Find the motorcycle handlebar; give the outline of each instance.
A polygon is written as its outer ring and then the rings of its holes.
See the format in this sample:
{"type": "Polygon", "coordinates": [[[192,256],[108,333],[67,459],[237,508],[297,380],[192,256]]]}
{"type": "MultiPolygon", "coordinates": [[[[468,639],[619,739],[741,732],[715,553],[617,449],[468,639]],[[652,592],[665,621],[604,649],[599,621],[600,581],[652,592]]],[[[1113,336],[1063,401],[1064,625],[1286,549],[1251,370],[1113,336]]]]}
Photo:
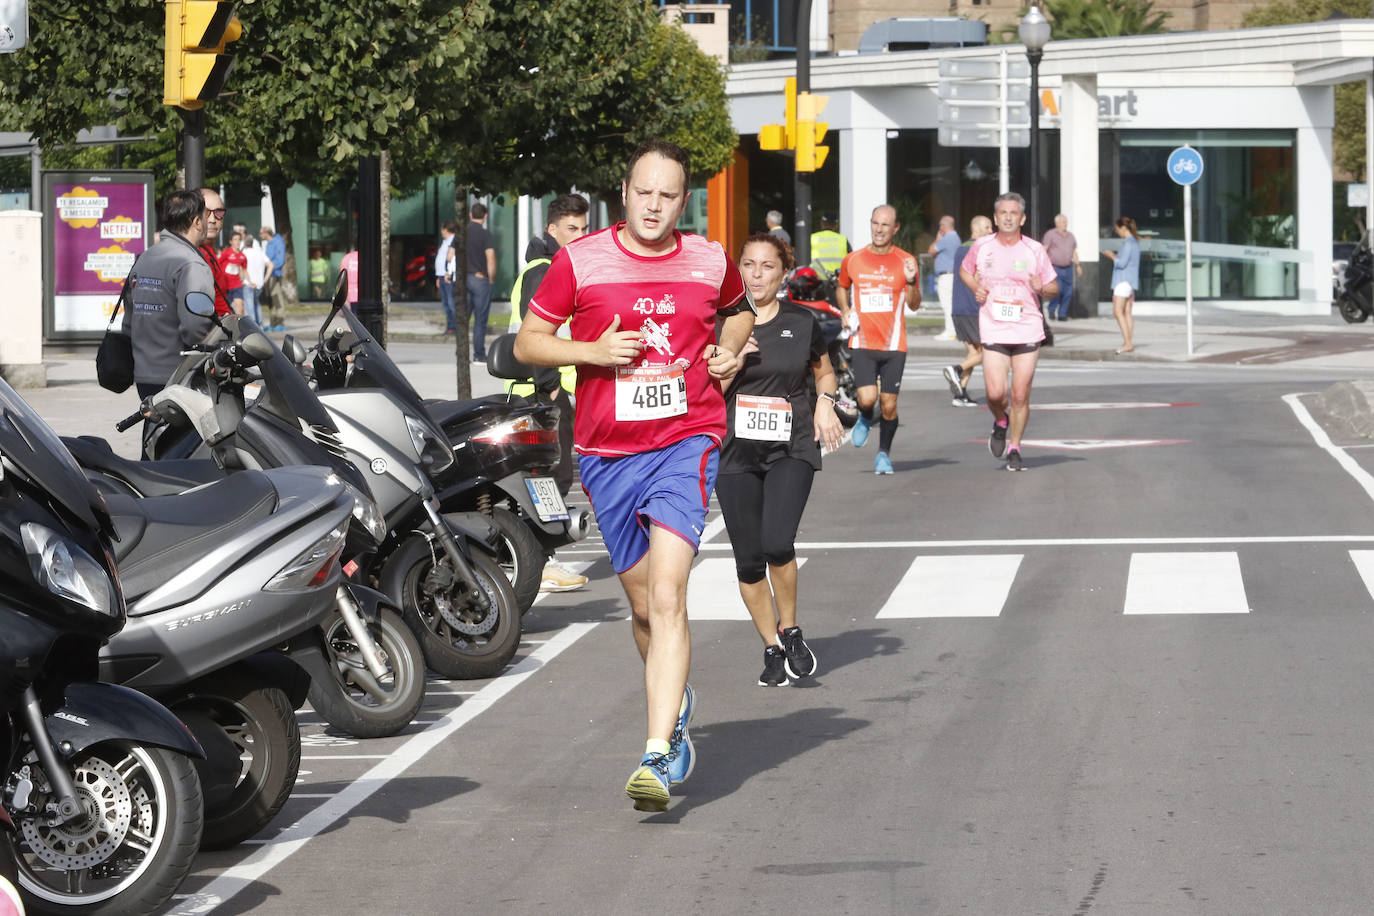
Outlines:
{"type": "Polygon", "coordinates": [[[145,418],[141,405],[139,410],[117,423],[115,428],[119,432],[124,432],[145,418]]]}

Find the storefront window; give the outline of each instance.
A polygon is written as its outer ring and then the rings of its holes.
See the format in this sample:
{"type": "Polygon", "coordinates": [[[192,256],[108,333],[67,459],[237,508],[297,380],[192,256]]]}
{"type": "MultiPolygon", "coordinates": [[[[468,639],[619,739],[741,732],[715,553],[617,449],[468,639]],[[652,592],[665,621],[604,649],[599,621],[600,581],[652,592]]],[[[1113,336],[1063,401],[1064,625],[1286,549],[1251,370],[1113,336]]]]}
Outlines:
{"type": "MultiPolygon", "coordinates": [[[[1112,250],[1120,243],[1111,227],[1119,215],[1136,221],[1143,241],[1139,299],[1183,299],[1185,294],[1184,263],[1177,245],[1151,243],[1183,240],[1183,189],[1167,176],[1165,166],[1170,151],[1186,143],[1200,150],[1206,170],[1192,190],[1194,244],[1193,293],[1195,299],[1297,298],[1296,226],[1295,137],[1294,130],[1173,130],[1102,132],[1101,245],[1112,250]]],[[[1110,298],[1110,270],[1103,270],[1099,294],[1104,301],[1110,298]]]]}

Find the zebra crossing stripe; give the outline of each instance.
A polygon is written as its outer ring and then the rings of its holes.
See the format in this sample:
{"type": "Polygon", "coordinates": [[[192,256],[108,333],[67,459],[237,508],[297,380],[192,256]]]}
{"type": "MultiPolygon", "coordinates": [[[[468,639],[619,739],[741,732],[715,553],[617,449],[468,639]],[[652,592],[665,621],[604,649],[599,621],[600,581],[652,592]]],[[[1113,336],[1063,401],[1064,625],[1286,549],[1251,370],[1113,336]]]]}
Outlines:
{"type": "Polygon", "coordinates": [[[1124,613],[1128,615],[1159,614],[1246,614],[1250,610],[1243,583],[1237,552],[1192,552],[1188,553],[1132,553],[1126,590],[1124,613]]]}
{"type": "Polygon", "coordinates": [[[1374,551],[1366,550],[1350,550],[1349,554],[1368,592],[1374,598],[1374,551]]]}
{"type": "MultiPolygon", "coordinates": [[[[748,621],[752,619],[739,593],[738,580],[734,560],[730,558],[708,558],[701,561],[692,569],[688,583],[687,606],[689,620],[743,620],[748,621]]],[[[799,568],[805,565],[806,559],[798,556],[797,563],[799,568]]]]}
{"type": "Polygon", "coordinates": [[[998,617],[1004,606],[1024,555],[1018,554],[995,554],[991,555],[933,555],[916,557],[875,617],[890,618],[998,617]]]}

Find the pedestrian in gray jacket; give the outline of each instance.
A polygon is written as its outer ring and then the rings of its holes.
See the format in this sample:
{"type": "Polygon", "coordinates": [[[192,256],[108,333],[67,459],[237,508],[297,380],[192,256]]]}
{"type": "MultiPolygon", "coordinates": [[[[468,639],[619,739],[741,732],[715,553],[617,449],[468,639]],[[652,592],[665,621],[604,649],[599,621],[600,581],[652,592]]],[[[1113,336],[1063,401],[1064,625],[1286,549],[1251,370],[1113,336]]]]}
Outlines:
{"type": "Polygon", "coordinates": [[[137,390],[142,399],[162,389],[181,360],[181,351],[200,341],[213,325],[209,319],[196,316],[183,307],[186,295],[197,290],[214,300],[215,288],[211,271],[198,249],[206,234],[207,218],[204,199],[199,191],[174,191],[162,200],[160,211],[161,232],[159,241],[139,255],[134,264],[131,305],[124,315],[123,328],[131,339],[137,390]]]}

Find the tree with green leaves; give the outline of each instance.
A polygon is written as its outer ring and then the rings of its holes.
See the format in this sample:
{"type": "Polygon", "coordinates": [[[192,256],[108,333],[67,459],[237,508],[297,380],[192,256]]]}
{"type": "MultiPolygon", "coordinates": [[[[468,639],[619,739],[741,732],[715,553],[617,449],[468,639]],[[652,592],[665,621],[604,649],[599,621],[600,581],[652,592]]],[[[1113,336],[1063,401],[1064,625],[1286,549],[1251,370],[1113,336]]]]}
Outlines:
{"type": "Polygon", "coordinates": [[[1151,0],[1045,0],[1043,7],[1052,24],[1052,38],[1060,40],[1166,33],[1170,13],[1157,10],[1151,0]]]}
{"type": "MultiPolygon", "coordinates": [[[[1364,81],[1337,85],[1335,89],[1335,120],[1333,130],[1333,156],[1335,167],[1348,174],[1368,180],[1365,145],[1364,81]]],[[[1246,28],[1264,27],[1322,21],[1333,17],[1366,18],[1371,14],[1368,0],[1275,0],[1251,9],[1242,20],[1246,28]]]]}

